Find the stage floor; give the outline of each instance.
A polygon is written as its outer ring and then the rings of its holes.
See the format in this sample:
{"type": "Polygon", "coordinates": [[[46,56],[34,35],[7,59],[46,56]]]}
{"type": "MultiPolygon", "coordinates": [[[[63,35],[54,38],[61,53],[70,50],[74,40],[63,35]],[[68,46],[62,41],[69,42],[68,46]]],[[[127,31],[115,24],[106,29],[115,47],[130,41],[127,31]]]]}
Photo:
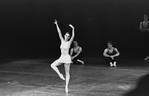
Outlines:
{"type": "MultiPolygon", "coordinates": [[[[50,60],[48,59],[41,59],[11,60],[0,64],[0,96],[123,96],[123,94],[128,92],[136,87],[136,84],[139,78],[146,74],[148,74],[149,68],[149,66],[128,66],[127,65],[132,62],[126,61],[122,64],[126,65],[124,63],[129,63],[125,66],[121,66],[113,67],[106,66],[103,64],[98,64],[98,62],[95,63],[97,64],[88,63],[87,61],[85,65],[78,65],[72,64],[71,67],[71,77],[69,85],[69,92],[67,95],[64,90],[65,82],[61,80],[58,76],[50,67],[50,65],[55,58],[50,60]]],[[[64,74],[64,68],[62,64],[61,66],[59,66],[60,71],[64,74]]],[[[143,61],[139,62],[138,60],[138,63],[147,63],[147,61],[143,61]]],[[[137,63],[137,61],[134,62],[137,63]]]]}

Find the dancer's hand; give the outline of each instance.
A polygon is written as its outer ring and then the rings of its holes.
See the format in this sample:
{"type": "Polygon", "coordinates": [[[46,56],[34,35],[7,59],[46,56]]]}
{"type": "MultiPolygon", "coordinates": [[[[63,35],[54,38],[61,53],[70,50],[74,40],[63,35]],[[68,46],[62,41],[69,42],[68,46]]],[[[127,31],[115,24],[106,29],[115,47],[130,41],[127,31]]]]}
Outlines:
{"type": "Polygon", "coordinates": [[[55,18],[54,24],[57,24],[57,20],[55,18]]]}
{"type": "Polygon", "coordinates": [[[72,61],[74,58],[75,57],[71,57],[72,61]]]}
{"type": "Polygon", "coordinates": [[[114,56],[109,56],[113,59],[114,59],[114,56]]]}
{"type": "Polygon", "coordinates": [[[68,25],[72,28],[74,28],[74,26],[70,24],[68,25]]]}

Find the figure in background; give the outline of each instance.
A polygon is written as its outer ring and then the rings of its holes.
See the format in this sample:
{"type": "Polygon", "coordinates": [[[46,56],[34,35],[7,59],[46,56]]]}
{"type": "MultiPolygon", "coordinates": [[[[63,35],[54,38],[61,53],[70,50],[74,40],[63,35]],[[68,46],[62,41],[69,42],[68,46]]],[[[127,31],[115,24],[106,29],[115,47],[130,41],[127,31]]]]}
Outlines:
{"type": "Polygon", "coordinates": [[[140,22],[140,24],[139,28],[141,32],[149,32],[149,25],[148,16],[146,15],[143,16],[144,21],[140,22]]]}
{"type": "MultiPolygon", "coordinates": [[[[149,51],[148,47],[149,49],[148,45],[149,47],[148,43],[149,39],[149,25],[148,16],[146,15],[143,16],[144,21],[140,22],[139,30],[142,32],[144,41],[142,42],[146,44],[145,45],[144,48],[145,46],[144,53],[144,54],[148,55],[149,53],[148,49],[149,51]]],[[[149,60],[149,56],[148,56],[143,60],[149,60]]]]}
{"type": "Polygon", "coordinates": [[[84,60],[83,62],[81,54],[82,52],[82,47],[79,46],[77,41],[73,41],[73,48],[71,48],[70,55],[72,59],[73,63],[76,63],[74,64],[79,63],[80,63],[84,65],[84,60]]]}
{"type": "Polygon", "coordinates": [[[112,66],[116,67],[116,57],[120,55],[120,54],[117,48],[113,47],[113,45],[111,41],[108,41],[107,44],[108,48],[105,49],[103,53],[103,57],[104,56],[107,63],[110,64],[111,68],[112,66]]]}

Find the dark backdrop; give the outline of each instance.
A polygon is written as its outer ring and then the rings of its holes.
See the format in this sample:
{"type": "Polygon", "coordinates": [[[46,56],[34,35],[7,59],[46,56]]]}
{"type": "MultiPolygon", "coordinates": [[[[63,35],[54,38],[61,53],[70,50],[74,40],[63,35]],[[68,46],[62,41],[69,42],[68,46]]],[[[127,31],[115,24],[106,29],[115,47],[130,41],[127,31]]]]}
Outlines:
{"type": "Polygon", "coordinates": [[[114,44],[119,50],[122,56],[128,56],[128,54],[134,56],[139,56],[143,54],[142,52],[144,44],[142,34],[139,30],[139,25],[140,21],[143,21],[143,15],[145,14],[149,15],[149,0],[1,0],[0,3],[0,53],[1,57],[5,56],[20,57],[30,56],[33,57],[40,56],[38,57],[55,56],[60,56],[60,50],[59,48],[60,42],[55,25],[53,23],[55,18],[57,19],[63,34],[67,31],[71,33],[71,29],[68,25],[70,22],[75,28],[75,40],[77,40],[83,48],[83,53],[85,56],[102,55],[103,50],[106,48],[106,42],[111,39],[114,43],[114,44]]]}

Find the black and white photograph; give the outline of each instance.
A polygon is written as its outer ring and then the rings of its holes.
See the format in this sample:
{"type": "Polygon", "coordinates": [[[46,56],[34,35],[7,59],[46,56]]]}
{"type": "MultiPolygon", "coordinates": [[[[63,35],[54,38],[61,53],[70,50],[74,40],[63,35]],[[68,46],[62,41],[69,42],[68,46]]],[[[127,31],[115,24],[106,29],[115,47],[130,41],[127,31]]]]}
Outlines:
{"type": "Polygon", "coordinates": [[[0,96],[149,96],[149,19],[149,0],[0,0],[0,96]]]}

